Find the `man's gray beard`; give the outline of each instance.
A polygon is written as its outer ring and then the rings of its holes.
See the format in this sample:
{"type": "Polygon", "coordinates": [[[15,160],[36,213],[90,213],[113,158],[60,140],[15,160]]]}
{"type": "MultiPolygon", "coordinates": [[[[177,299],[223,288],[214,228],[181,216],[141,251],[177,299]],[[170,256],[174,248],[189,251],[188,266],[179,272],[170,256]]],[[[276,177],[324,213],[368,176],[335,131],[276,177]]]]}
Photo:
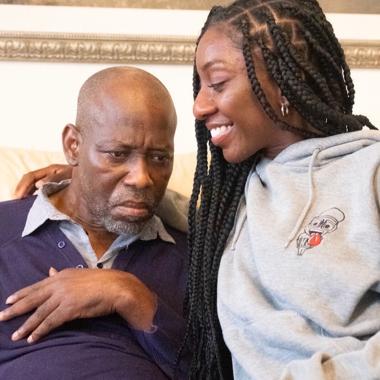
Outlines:
{"type": "MultiPolygon", "coordinates": [[[[113,204],[118,204],[121,200],[121,196],[119,195],[114,196],[112,202],[108,202],[106,206],[101,206],[93,199],[88,195],[91,194],[91,189],[88,188],[87,184],[83,184],[82,186],[84,190],[83,192],[83,196],[90,211],[90,212],[97,222],[104,227],[108,231],[120,235],[122,234],[131,236],[136,235],[141,232],[144,227],[150,218],[135,222],[131,221],[120,220],[114,219],[110,213],[113,204]]],[[[148,197],[145,193],[145,198],[148,203],[153,203],[152,197],[148,197]]],[[[137,191],[129,190],[130,194],[134,195],[137,191]]],[[[140,190],[140,198],[142,192],[140,190]]]]}
{"type": "Polygon", "coordinates": [[[120,235],[126,235],[131,236],[136,235],[141,232],[145,225],[147,221],[136,223],[117,220],[114,219],[109,215],[101,217],[100,216],[100,220],[107,231],[120,235]]]}

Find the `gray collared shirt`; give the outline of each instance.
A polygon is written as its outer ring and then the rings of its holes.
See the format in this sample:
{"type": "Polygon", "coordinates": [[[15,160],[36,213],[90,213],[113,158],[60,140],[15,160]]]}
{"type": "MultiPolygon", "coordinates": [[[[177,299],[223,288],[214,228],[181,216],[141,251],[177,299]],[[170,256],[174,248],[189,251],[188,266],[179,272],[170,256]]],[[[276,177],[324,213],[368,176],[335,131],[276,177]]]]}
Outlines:
{"type": "Polygon", "coordinates": [[[29,235],[48,220],[54,220],[58,222],[61,230],[67,237],[82,256],[89,268],[101,267],[104,268],[111,268],[114,261],[121,250],[126,248],[132,243],[137,240],[153,240],[159,237],[163,240],[175,244],[173,237],[168,233],[159,217],[155,215],[148,221],[141,232],[136,235],[119,235],[113,242],[100,259],[98,259],[91,245],[88,237],[82,226],[71,219],[71,218],[57,210],[50,201],[49,196],[54,193],[60,190],[69,184],[71,180],[66,180],[59,183],[46,183],[37,193],[37,197],[28,214],[23,232],[22,237],[29,235]]]}

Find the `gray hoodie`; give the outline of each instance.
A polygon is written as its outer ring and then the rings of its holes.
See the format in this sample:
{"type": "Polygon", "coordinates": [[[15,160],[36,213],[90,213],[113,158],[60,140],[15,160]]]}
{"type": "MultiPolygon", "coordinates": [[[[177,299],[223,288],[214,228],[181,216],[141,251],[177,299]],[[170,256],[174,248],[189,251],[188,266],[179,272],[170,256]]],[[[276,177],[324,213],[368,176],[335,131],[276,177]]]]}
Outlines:
{"type": "Polygon", "coordinates": [[[232,352],[235,379],[266,380],[274,379],[320,380],[324,379],[357,380],[380,379],[380,135],[380,131],[363,130],[324,138],[303,140],[288,147],[273,160],[263,158],[249,176],[233,229],[221,262],[218,281],[218,314],[226,343],[232,352]]]}

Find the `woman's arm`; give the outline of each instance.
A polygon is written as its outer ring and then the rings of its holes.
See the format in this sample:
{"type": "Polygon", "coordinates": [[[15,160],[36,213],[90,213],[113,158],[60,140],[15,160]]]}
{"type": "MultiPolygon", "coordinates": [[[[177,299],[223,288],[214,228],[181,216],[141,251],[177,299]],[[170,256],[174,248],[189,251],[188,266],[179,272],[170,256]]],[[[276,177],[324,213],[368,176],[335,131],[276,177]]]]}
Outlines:
{"type": "Polygon", "coordinates": [[[44,183],[51,182],[59,182],[65,179],[71,178],[72,168],[71,166],[62,164],[53,164],[46,167],[33,171],[26,173],[21,179],[17,185],[15,191],[15,198],[23,198],[34,193],[36,189],[40,188],[44,183]]]}

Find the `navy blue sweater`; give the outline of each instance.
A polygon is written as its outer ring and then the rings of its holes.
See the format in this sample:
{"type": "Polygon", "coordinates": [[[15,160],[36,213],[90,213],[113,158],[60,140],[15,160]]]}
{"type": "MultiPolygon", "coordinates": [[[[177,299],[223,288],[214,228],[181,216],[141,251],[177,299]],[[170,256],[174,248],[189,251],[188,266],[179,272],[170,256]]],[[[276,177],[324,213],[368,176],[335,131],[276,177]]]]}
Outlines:
{"type": "MultiPolygon", "coordinates": [[[[28,344],[25,339],[13,343],[10,338],[12,333],[24,322],[28,315],[19,317],[7,322],[0,322],[0,379],[13,380],[67,380],[71,379],[80,380],[162,379],[185,378],[184,373],[174,368],[177,351],[183,339],[184,325],[182,310],[187,271],[187,254],[185,234],[165,226],[176,241],[176,245],[158,239],[151,241],[137,241],[119,254],[112,268],[131,272],[158,295],[158,309],[153,323],[158,326],[157,332],[151,334],[131,329],[123,319],[115,314],[104,317],[77,320],[67,323],[44,338],[34,344],[28,344]]],[[[67,238],[60,230],[56,222],[49,221],[28,236],[21,237],[28,212],[35,198],[31,197],[24,200],[0,202],[0,311],[6,308],[5,301],[8,296],[19,289],[46,278],[50,267],[60,270],[80,266],[86,267],[84,260],[67,238]]]]}

